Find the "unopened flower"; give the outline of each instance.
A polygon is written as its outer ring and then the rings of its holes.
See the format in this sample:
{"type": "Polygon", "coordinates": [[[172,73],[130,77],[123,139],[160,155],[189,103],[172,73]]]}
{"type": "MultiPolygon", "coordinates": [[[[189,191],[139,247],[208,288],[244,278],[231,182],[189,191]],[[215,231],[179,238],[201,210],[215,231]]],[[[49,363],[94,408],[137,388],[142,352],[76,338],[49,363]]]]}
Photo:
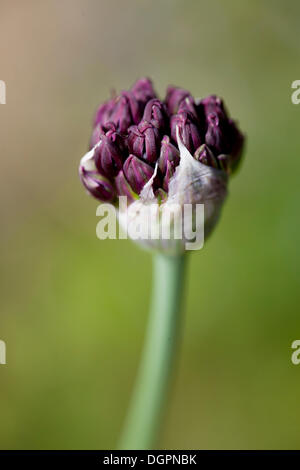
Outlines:
{"type": "Polygon", "coordinates": [[[147,78],[143,78],[138,80],[137,80],[133,86],[132,85],[131,91],[134,96],[141,106],[142,110],[143,109],[148,101],[157,97],[153,87],[151,80],[147,78]]]}
{"type": "Polygon", "coordinates": [[[171,129],[171,136],[175,142],[177,139],[176,134],[178,129],[180,137],[184,145],[189,151],[192,155],[198,149],[202,142],[200,131],[196,121],[193,116],[186,112],[180,112],[172,116],[170,121],[171,129]]]}
{"type": "MultiPolygon", "coordinates": [[[[227,192],[228,177],[236,168],[240,160],[244,139],[236,124],[228,115],[223,102],[219,97],[212,95],[200,100],[195,100],[188,90],[172,86],[168,87],[164,101],[158,98],[149,79],[144,78],[137,81],[129,91],[124,91],[100,106],[96,114],[90,145],[91,150],[81,160],[79,172],[85,188],[100,201],[113,203],[118,209],[120,224],[127,224],[132,218],[126,210],[121,210],[118,205],[118,196],[127,196],[131,208],[136,210],[136,219],[141,225],[148,206],[153,205],[160,217],[175,204],[179,208],[190,203],[194,208],[198,204],[204,204],[205,212],[205,235],[209,234],[217,220],[227,192]]],[[[159,235],[158,240],[140,241],[144,244],[167,251],[184,250],[184,241],[175,244],[164,240],[159,235]]]]}
{"type": "Polygon", "coordinates": [[[161,143],[160,154],[158,162],[159,167],[162,173],[165,174],[167,167],[167,163],[170,162],[174,168],[178,165],[180,160],[179,151],[177,147],[173,144],[171,143],[170,138],[170,137],[166,135],[162,138],[161,143]]]}
{"type": "Polygon", "coordinates": [[[91,151],[83,157],[79,170],[80,178],[84,186],[90,194],[91,194],[96,198],[104,202],[111,202],[115,200],[116,192],[114,186],[111,181],[99,173],[95,166],[94,161],[94,150],[91,151]]]}
{"type": "Polygon", "coordinates": [[[168,111],[170,115],[176,114],[178,110],[181,103],[187,98],[192,98],[191,94],[188,91],[178,87],[170,86],[167,89],[167,91],[165,100],[168,111]]]}
{"type": "Polygon", "coordinates": [[[220,168],[219,162],[210,149],[206,144],[202,144],[196,151],[194,155],[194,158],[199,161],[199,162],[208,166],[210,166],[217,169],[220,168]]]}
{"type": "Polygon", "coordinates": [[[115,174],[115,177],[122,168],[123,160],[123,150],[117,137],[115,131],[109,131],[105,134],[102,134],[99,140],[99,145],[95,148],[94,157],[95,164],[100,174],[108,177],[108,178],[115,174]]]}
{"type": "Polygon", "coordinates": [[[148,121],[143,120],[138,126],[131,126],[128,130],[127,144],[129,151],[138,157],[146,160],[150,163],[155,163],[157,159],[159,154],[160,144],[160,134],[159,130],[155,125],[148,121]]]}
{"type": "Polygon", "coordinates": [[[130,155],[126,160],[123,167],[123,171],[124,175],[130,186],[136,194],[140,194],[145,185],[151,178],[153,176],[154,170],[150,165],[133,155],[130,155]]]}

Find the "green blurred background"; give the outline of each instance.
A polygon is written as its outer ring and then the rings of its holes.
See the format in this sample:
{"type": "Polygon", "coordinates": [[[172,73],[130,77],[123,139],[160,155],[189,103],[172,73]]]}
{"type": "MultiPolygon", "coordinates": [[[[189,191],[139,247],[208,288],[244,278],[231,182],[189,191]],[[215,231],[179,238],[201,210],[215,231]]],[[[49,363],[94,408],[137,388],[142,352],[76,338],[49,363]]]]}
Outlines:
{"type": "Polygon", "coordinates": [[[230,193],[219,226],[203,250],[190,255],[186,310],[178,368],[160,441],[160,448],[257,449],[300,448],[300,367],[291,363],[291,342],[300,338],[299,176],[300,172],[299,145],[300,106],[291,104],[291,82],[299,78],[299,1],[236,1],[56,0],[0,1],[0,78],[7,84],[7,104],[0,106],[1,183],[0,188],[1,231],[1,285],[0,338],[7,343],[7,365],[0,365],[0,448],[5,449],[67,449],[114,448],[124,418],[139,359],[147,317],[151,279],[151,256],[128,241],[100,241],[95,237],[97,202],[87,196],[78,180],[77,168],[80,157],[85,153],[91,129],[91,119],[96,106],[108,96],[111,89],[128,88],[139,76],[151,76],[161,96],[169,82],[188,88],[198,98],[214,92],[224,97],[229,109],[247,135],[247,153],[240,172],[230,183],[230,193]]]}

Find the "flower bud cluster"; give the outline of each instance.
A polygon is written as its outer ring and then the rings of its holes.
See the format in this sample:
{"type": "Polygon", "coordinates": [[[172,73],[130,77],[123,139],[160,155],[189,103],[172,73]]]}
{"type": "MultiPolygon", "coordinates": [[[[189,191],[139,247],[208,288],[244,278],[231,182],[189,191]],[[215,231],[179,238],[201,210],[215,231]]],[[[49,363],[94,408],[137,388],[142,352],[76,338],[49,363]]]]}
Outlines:
{"type": "Polygon", "coordinates": [[[93,196],[101,201],[114,203],[118,195],[127,196],[130,201],[137,200],[146,184],[153,178],[152,187],[155,197],[160,201],[165,201],[168,196],[170,183],[180,162],[180,142],[197,162],[225,173],[229,174],[236,168],[241,156],[244,139],[236,124],[228,115],[222,100],[213,94],[201,100],[195,100],[189,92],[181,88],[169,86],[165,98],[162,102],[156,95],[151,81],[144,77],[135,83],[129,91],[123,91],[100,106],[96,113],[90,144],[90,152],[82,159],[79,170],[81,179],[85,187],[93,196]]]}

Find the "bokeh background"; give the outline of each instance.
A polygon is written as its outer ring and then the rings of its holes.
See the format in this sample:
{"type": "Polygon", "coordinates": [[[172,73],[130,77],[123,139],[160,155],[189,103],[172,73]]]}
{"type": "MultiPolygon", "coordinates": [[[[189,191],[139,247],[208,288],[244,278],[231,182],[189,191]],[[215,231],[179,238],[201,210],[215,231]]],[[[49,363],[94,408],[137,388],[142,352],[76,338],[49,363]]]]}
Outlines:
{"type": "Polygon", "coordinates": [[[291,341],[300,338],[299,176],[300,172],[299,143],[300,106],[291,104],[291,82],[299,78],[299,1],[254,0],[250,2],[170,0],[62,0],[0,0],[0,78],[7,84],[7,104],[0,106],[0,151],[1,165],[0,206],[1,293],[0,338],[7,343],[7,365],[0,365],[0,448],[5,449],[113,449],[124,418],[138,363],[146,325],[151,281],[151,256],[128,241],[100,241],[95,237],[97,202],[88,197],[78,181],[77,168],[80,157],[86,152],[95,107],[108,96],[111,89],[127,89],[139,76],[151,76],[161,96],[169,82],[188,88],[198,98],[214,92],[224,97],[232,116],[237,119],[248,137],[246,157],[239,173],[230,183],[230,193],[218,228],[203,250],[190,256],[184,327],[177,371],[159,444],[161,448],[256,449],[300,448],[300,367],[291,363],[291,341]]]}

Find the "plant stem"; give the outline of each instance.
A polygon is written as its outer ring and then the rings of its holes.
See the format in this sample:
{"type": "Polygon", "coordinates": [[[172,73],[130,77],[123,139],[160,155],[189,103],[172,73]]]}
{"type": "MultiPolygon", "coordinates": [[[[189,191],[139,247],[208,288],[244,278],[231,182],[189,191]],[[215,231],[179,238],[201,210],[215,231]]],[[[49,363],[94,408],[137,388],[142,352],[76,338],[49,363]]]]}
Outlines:
{"type": "Polygon", "coordinates": [[[156,442],[164,411],[176,348],[179,326],[181,302],[183,294],[185,255],[170,256],[161,254],[155,254],[153,269],[153,287],[151,308],[145,343],[137,379],[132,399],[119,448],[124,449],[152,449],[156,442]]]}

